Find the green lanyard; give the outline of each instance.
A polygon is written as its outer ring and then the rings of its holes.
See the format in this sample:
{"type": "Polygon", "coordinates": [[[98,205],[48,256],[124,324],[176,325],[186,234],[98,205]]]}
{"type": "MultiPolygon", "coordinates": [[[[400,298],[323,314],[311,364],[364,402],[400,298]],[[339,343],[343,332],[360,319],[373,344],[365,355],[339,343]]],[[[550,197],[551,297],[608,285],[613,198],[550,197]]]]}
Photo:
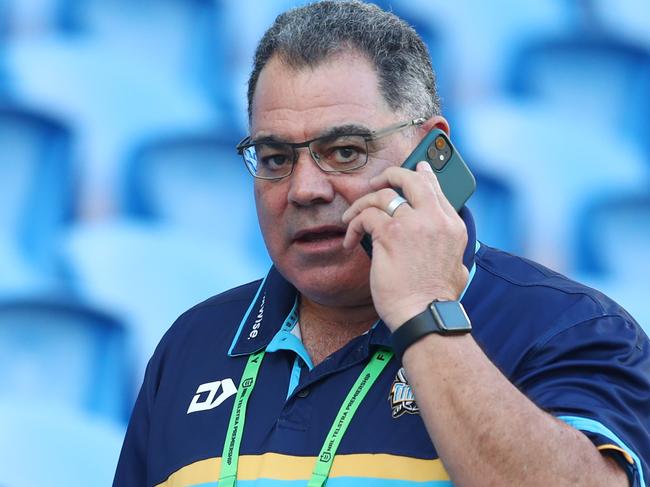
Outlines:
{"type": "Polygon", "coordinates": [[[233,487],[236,485],[239,454],[241,441],[243,434],[247,404],[255,384],[258,373],[265,353],[264,349],[250,355],[242,376],[231,415],[224,444],[221,462],[221,470],[219,482],[219,487],[233,487]]]}
{"type": "MultiPolygon", "coordinates": [[[[386,349],[378,349],[360,375],[346,397],[332,425],[318,456],[308,487],[322,487],[328,478],[338,446],[360,404],[393,355],[393,351],[386,349]]],[[[245,421],[247,405],[255,383],[266,350],[260,350],[250,356],[241,379],[228,427],[222,455],[219,487],[234,487],[236,484],[239,454],[245,421]]]]}

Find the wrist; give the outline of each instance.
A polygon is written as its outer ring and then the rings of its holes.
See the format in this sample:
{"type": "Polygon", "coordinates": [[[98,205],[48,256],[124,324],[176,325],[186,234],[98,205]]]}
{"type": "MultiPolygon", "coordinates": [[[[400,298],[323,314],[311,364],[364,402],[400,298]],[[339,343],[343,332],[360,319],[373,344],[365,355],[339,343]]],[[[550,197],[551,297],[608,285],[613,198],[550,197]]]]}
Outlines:
{"type": "Polygon", "coordinates": [[[393,306],[391,312],[385,314],[382,318],[383,321],[393,334],[398,328],[417,315],[428,309],[432,302],[437,302],[454,301],[459,300],[460,292],[456,293],[451,290],[439,290],[430,292],[425,295],[416,295],[412,296],[398,304],[393,306]]]}
{"type": "Polygon", "coordinates": [[[393,333],[401,326],[417,315],[426,310],[431,300],[420,303],[416,303],[403,307],[388,315],[386,317],[383,321],[392,333],[393,333]]]}
{"type": "Polygon", "coordinates": [[[392,334],[393,348],[397,357],[400,361],[405,351],[412,345],[428,335],[435,334],[443,336],[468,334],[472,329],[470,321],[460,301],[442,301],[434,300],[422,311],[395,328],[392,334]]]}

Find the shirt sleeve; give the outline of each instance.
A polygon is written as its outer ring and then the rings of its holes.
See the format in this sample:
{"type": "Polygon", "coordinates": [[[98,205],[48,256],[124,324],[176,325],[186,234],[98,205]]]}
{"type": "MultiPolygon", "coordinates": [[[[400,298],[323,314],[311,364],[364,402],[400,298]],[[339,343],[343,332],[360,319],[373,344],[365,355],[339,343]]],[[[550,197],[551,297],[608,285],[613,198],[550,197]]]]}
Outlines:
{"type": "Polygon", "coordinates": [[[621,315],[594,318],[565,328],[539,341],[526,356],[513,381],[538,406],[585,434],[604,454],[612,455],[627,471],[631,486],[646,487],[650,473],[648,469],[650,458],[650,344],[648,338],[635,322],[621,315]]]}
{"type": "Polygon", "coordinates": [[[119,459],[112,487],[130,487],[147,485],[147,448],[149,432],[150,402],[151,397],[149,391],[151,361],[147,368],[144,381],[137,397],[129,423],[119,459]]]}

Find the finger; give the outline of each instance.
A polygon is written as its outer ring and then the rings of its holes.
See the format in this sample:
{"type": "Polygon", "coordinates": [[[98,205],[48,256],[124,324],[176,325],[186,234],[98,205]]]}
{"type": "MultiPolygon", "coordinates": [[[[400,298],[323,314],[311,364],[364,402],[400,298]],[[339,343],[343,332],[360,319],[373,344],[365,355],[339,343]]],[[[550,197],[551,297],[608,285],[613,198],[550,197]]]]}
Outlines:
{"type": "Polygon", "coordinates": [[[389,222],[391,217],[385,212],[373,206],[367,208],[353,219],[349,223],[343,243],[344,248],[349,249],[359,244],[364,234],[368,234],[372,235],[377,232],[379,228],[389,222]]]}
{"type": "Polygon", "coordinates": [[[376,189],[389,187],[400,188],[405,197],[413,208],[416,209],[433,205],[438,205],[438,200],[433,192],[428,178],[424,175],[422,171],[413,171],[408,169],[397,167],[389,167],[380,174],[370,180],[371,188],[376,189]]]}
{"type": "Polygon", "coordinates": [[[365,209],[371,207],[375,207],[386,212],[390,202],[400,195],[392,188],[384,188],[378,191],[369,193],[356,200],[342,215],[342,220],[345,224],[350,221],[365,209]]]}
{"type": "Polygon", "coordinates": [[[418,164],[416,170],[422,174],[427,180],[431,186],[432,190],[436,197],[440,206],[446,214],[450,216],[457,213],[442,190],[440,183],[436,174],[428,163],[423,161],[418,164]]]}

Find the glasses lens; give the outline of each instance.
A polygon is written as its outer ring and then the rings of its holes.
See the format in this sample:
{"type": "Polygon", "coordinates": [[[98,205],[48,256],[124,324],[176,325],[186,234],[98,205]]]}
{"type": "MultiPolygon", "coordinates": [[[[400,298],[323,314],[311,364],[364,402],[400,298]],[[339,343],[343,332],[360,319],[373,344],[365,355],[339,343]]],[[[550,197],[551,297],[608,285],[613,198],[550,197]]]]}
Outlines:
{"type": "Polygon", "coordinates": [[[243,152],[244,159],[252,174],[257,177],[262,178],[271,179],[284,177],[291,173],[293,161],[293,150],[290,145],[279,143],[260,143],[245,149],[243,152]]]}
{"type": "Polygon", "coordinates": [[[364,137],[356,135],[343,135],[345,136],[329,137],[320,139],[313,141],[310,145],[310,149],[320,167],[327,171],[338,171],[343,172],[352,170],[361,167],[366,163],[368,150],[366,141],[364,137]]]}

